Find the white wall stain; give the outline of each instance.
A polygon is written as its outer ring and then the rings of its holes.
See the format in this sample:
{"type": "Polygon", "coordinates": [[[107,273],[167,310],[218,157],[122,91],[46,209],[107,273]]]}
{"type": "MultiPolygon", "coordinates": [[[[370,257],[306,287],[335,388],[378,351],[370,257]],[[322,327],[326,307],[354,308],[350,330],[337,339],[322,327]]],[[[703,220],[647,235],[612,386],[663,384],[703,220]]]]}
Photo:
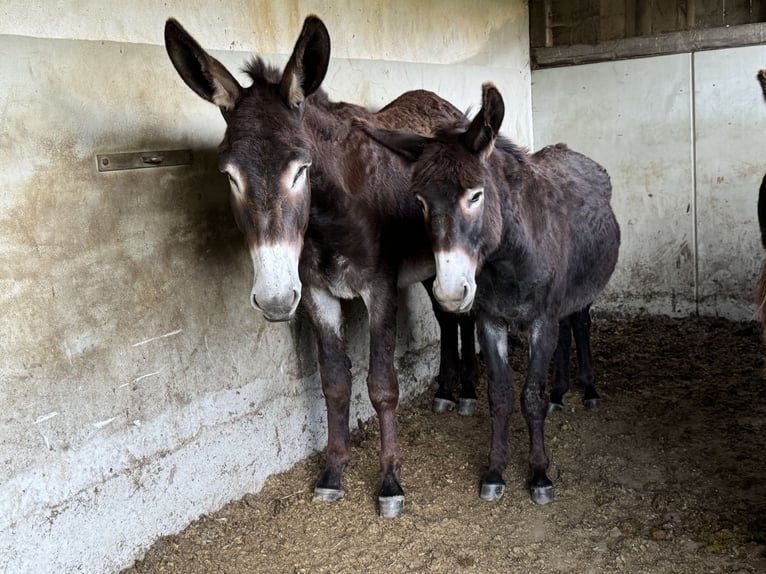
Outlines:
{"type": "Polygon", "coordinates": [[[100,429],[105,427],[117,420],[120,417],[116,416],[115,416],[105,420],[92,423],[92,426],[97,429],[100,429]]]}
{"type": "Polygon", "coordinates": [[[183,332],[183,329],[179,329],[157,336],[135,343],[130,346],[137,347],[142,346],[154,341],[177,335],[183,332]]]}
{"type": "Polygon", "coordinates": [[[156,371],[139,376],[135,378],[130,382],[121,384],[118,388],[123,388],[128,386],[139,382],[147,378],[155,376],[160,374],[164,369],[164,367],[156,371]]]}
{"type": "Polygon", "coordinates": [[[58,416],[60,414],[56,411],[43,415],[41,415],[35,420],[33,424],[37,425],[49,420],[53,418],[58,416]]]}

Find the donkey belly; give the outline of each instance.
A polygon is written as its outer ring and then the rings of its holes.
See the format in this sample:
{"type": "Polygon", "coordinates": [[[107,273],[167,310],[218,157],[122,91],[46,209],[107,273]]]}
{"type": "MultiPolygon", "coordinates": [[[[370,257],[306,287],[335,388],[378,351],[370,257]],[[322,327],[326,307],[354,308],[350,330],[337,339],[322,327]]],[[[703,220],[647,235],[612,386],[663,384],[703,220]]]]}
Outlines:
{"type": "Polygon", "coordinates": [[[575,238],[567,276],[566,294],[561,315],[565,316],[581,309],[592,302],[603,290],[611,277],[617,262],[620,240],[620,229],[612,212],[609,208],[603,216],[593,221],[585,228],[587,232],[575,238]]]}

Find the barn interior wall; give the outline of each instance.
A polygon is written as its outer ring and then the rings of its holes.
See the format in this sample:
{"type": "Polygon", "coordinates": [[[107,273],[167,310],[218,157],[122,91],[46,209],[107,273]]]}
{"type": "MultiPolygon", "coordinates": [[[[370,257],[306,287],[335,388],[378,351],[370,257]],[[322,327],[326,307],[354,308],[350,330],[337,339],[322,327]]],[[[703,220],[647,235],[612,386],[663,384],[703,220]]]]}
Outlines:
{"type": "MultiPolygon", "coordinates": [[[[226,180],[217,171],[216,149],[225,128],[219,112],[185,87],[165,55],[161,34],[166,16],[175,16],[232,71],[238,70],[253,51],[284,64],[306,14],[319,13],[331,32],[334,57],[324,84],[331,97],[379,107],[407,89],[433,89],[463,109],[479,104],[481,83],[492,79],[511,102],[503,129],[525,144],[531,143],[531,102],[526,1],[448,1],[439,3],[328,1],[212,2],[193,0],[103,2],[76,0],[54,2],[7,0],[0,5],[0,403],[0,572],[111,572],[130,563],[157,537],[181,530],[190,521],[260,487],[269,475],[287,468],[325,443],[324,409],[311,336],[305,323],[268,324],[248,305],[252,268],[230,213],[226,180]],[[192,165],[98,173],[95,156],[100,153],[191,149],[192,165]]],[[[397,357],[403,399],[423,390],[436,373],[436,328],[423,289],[415,286],[401,294],[397,357]]],[[[354,370],[352,421],[373,415],[366,393],[366,318],[362,306],[353,303],[346,330],[354,370]]]]}
{"type": "Polygon", "coordinates": [[[534,143],[538,147],[561,140],[603,164],[612,176],[613,203],[621,225],[623,241],[617,269],[599,306],[631,313],[646,312],[679,316],[694,313],[719,316],[737,320],[752,320],[756,314],[755,287],[762,257],[756,210],[758,190],[766,168],[763,135],[766,124],[766,106],[754,74],[766,64],[766,45],[539,70],[532,73],[534,143]]]}

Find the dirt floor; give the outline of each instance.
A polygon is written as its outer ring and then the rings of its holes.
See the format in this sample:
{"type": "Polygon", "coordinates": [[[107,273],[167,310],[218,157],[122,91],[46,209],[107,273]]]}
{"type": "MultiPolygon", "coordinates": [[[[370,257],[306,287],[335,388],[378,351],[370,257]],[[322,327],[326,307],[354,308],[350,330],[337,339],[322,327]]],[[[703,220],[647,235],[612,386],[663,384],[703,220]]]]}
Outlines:
{"type": "MultiPolygon", "coordinates": [[[[502,500],[491,504],[478,499],[478,481],[486,462],[489,429],[484,380],[477,414],[470,418],[430,413],[432,389],[400,412],[400,435],[404,457],[403,486],[407,494],[405,515],[395,521],[377,517],[375,502],[379,438],[375,421],[355,431],[355,457],[345,476],[346,499],[332,505],[311,502],[312,483],[320,472],[321,454],[299,464],[289,472],[269,479],[263,490],[194,523],[181,534],[159,540],[132,569],[131,573],[303,573],[413,572],[720,573],[766,572],[766,405],[763,388],[764,355],[756,323],[732,323],[721,320],[646,318],[624,320],[594,317],[594,358],[604,408],[596,414],[583,409],[578,388],[568,395],[565,411],[548,416],[546,437],[556,500],[543,508],[531,502],[525,487],[528,438],[519,409],[515,412],[512,433],[512,460],[506,475],[508,487],[502,500]]],[[[512,359],[517,384],[524,371],[525,349],[515,350],[512,359]]]]}

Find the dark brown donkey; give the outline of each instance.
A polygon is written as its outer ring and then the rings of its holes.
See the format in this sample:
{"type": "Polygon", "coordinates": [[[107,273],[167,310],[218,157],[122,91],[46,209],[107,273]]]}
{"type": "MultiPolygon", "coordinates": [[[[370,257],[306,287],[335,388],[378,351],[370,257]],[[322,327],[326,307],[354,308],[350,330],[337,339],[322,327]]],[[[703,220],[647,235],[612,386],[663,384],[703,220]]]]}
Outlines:
{"type": "Polygon", "coordinates": [[[508,462],[509,422],[514,403],[514,392],[507,360],[507,329],[529,329],[530,362],[520,404],[530,433],[530,493],[535,503],[547,503],[553,499],[553,484],[547,475],[548,459],[544,446],[544,421],[550,404],[546,395],[547,370],[557,344],[559,320],[587,307],[604,288],[616,265],[620,239],[619,228],[610,205],[611,186],[608,174],[600,165],[558,143],[531,155],[497,134],[505,112],[502,98],[494,85],[484,85],[482,109],[470,124],[465,121],[432,137],[366,128],[371,136],[415,163],[412,184],[426,217],[436,261],[435,297],[447,311],[460,312],[475,309],[478,333],[487,364],[492,433],[488,472],[482,477],[481,498],[488,500],[498,499],[504,492],[503,474],[508,462]]]}
{"type": "MultiPolygon", "coordinates": [[[[404,494],[399,483],[401,466],[395,419],[399,393],[394,357],[398,287],[433,277],[435,266],[421,211],[409,191],[410,166],[395,154],[370,141],[364,133],[351,127],[350,117],[362,117],[378,128],[411,129],[430,135],[438,125],[454,121],[462,115],[449,103],[426,91],[407,92],[375,115],[356,105],[330,102],[320,87],[328,67],[331,41],[323,22],[311,15],[306,21],[283,73],[255,57],[245,69],[253,83],[245,88],[172,18],[165,25],[166,49],[178,73],[194,92],[221,108],[227,127],[220,149],[220,169],[230,177],[232,207],[238,225],[243,232],[255,266],[251,302],[269,321],[291,320],[299,305],[311,320],[316,334],[320,375],[327,408],[328,438],[325,468],[315,487],[315,495],[331,502],[343,496],[342,473],[350,459],[349,414],[351,372],[342,331],[341,299],[362,298],[369,314],[370,342],[368,384],[369,396],[379,418],[381,433],[381,481],[379,497],[381,515],[396,516],[403,510],[404,494]]],[[[475,377],[475,354],[464,352],[465,366],[457,363],[457,319],[436,308],[444,334],[439,378],[444,396],[451,396],[451,387],[462,369],[469,384],[475,377]]],[[[473,319],[460,318],[465,350],[473,347],[473,319]]]]}
{"type": "MultiPolygon", "coordinates": [[[[766,258],[763,263],[758,283],[758,297],[759,309],[762,325],[762,336],[765,343],[766,341],[766,258]]],[[[763,247],[766,248],[766,175],[764,175],[759,191],[759,196],[757,206],[757,214],[763,247]]],[[[765,100],[766,98],[766,68],[759,70],[757,75],[763,94],[765,100]]]]}

